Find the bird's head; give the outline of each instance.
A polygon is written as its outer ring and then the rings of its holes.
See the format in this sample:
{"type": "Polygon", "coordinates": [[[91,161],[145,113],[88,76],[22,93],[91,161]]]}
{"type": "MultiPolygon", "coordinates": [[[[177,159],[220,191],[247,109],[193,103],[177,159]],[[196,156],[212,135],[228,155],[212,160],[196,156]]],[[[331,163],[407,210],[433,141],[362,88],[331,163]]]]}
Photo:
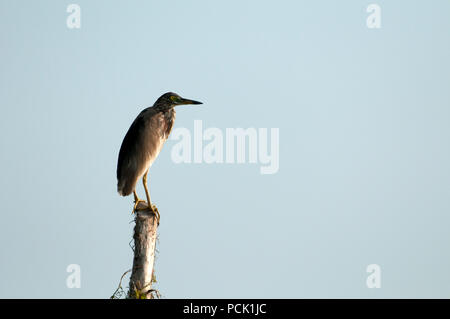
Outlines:
{"type": "Polygon", "coordinates": [[[192,104],[196,105],[198,104],[202,104],[202,102],[197,101],[183,98],[177,94],[172,92],[169,92],[164,94],[160,97],[158,99],[155,103],[154,106],[155,107],[162,110],[167,110],[172,108],[178,105],[183,105],[192,104]]]}

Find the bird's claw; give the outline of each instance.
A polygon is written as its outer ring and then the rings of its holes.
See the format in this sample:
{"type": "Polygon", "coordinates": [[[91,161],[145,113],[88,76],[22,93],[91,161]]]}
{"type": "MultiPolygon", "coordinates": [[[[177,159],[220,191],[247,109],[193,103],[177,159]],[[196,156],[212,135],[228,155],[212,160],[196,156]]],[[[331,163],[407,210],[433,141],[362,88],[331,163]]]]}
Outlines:
{"type": "Polygon", "coordinates": [[[148,205],[146,201],[140,199],[136,201],[135,202],[132,213],[133,214],[138,211],[143,211],[148,210],[154,214],[156,218],[158,226],[159,226],[160,220],[160,214],[157,207],[154,204],[148,205]],[[139,205],[139,203],[143,203],[143,205],[139,205]]]}
{"type": "Polygon", "coordinates": [[[149,207],[149,208],[155,216],[157,221],[157,225],[159,226],[160,222],[160,214],[156,206],[152,204],[149,207]]]}
{"type": "Polygon", "coordinates": [[[132,214],[133,214],[137,211],[146,209],[145,207],[144,209],[142,208],[137,207],[139,206],[139,203],[145,203],[146,205],[146,201],[145,200],[137,199],[135,202],[134,206],[133,207],[132,214]]]}

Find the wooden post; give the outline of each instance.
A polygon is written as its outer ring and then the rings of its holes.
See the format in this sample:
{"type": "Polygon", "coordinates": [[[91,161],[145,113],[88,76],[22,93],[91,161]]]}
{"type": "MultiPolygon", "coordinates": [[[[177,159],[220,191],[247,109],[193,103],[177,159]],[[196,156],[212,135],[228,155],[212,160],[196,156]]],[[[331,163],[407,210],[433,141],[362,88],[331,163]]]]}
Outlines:
{"type": "MultiPolygon", "coordinates": [[[[152,284],[155,254],[157,231],[157,220],[155,216],[149,209],[146,210],[140,210],[136,211],[134,234],[134,255],[132,271],[129,286],[128,298],[133,299],[152,299],[152,284]]],[[[137,209],[142,208],[140,202],[137,209]]]]}

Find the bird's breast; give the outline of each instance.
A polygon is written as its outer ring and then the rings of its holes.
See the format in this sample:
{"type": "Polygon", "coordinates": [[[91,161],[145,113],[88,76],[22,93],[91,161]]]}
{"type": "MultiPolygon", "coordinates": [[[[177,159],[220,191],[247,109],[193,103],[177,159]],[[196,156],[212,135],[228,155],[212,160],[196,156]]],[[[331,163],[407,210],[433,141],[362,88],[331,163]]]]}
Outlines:
{"type": "Polygon", "coordinates": [[[144,135],[145,152],[147,167],[150,167],[160,152],[165,142],[168,138],[172,128],[175,116],[175,110],[170,110],[165,112],[160,112],[151,117],[148,122],[145,128],[146,131],[144,135]]]}

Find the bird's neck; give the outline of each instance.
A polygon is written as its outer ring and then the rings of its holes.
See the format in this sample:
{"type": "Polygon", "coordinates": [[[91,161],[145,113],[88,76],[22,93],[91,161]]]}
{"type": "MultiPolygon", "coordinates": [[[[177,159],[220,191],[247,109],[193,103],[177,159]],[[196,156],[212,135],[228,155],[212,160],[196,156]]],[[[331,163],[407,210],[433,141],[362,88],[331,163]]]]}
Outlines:
{"type": "Polygon", "coordinates": [[[171,131],[172,130],[176,115],[174,108],[170,108],[170,109],[162,111],[161,112],[163,113],[165,125],[165,136],[168,137],[171,131]]]}

